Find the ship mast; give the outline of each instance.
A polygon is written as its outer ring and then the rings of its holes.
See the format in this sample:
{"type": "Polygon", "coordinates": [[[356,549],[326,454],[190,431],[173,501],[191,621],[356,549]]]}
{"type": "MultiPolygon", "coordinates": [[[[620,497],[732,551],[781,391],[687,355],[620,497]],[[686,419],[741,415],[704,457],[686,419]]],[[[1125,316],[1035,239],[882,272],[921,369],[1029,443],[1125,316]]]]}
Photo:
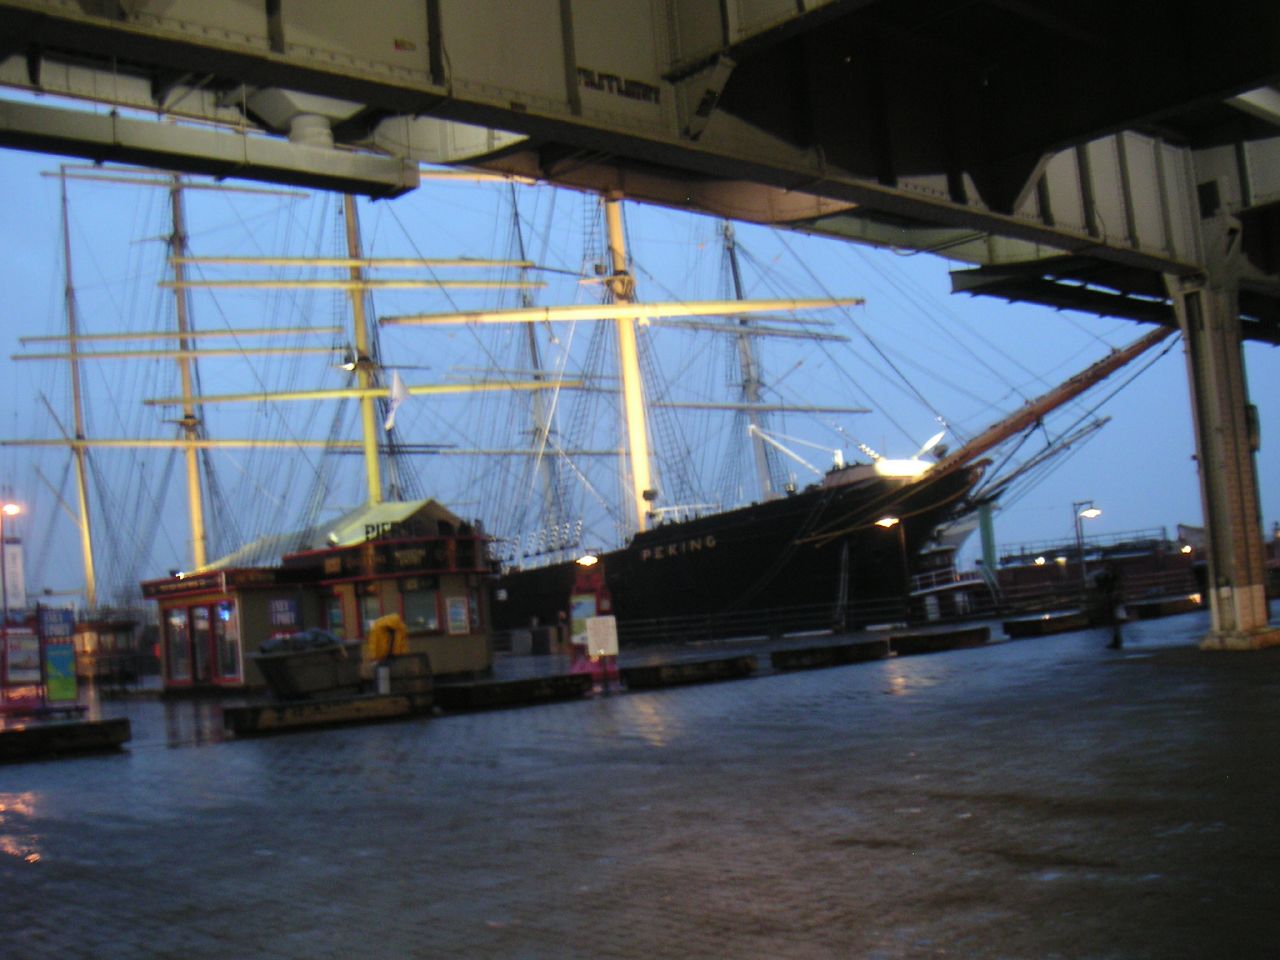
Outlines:
{"type": "MultiPolygon", "coordinates": [[[[531,410],[533,423],[532,448],[536,453],[535,463],[543,493],[544,530],[554,531],[559,529],[563,520],[563,505],[554,465],[549,458],[543,455],[549,444],[551,431],[550,409],[541,390],[531,393],[531,410]]],[[[545,380],[535,324],[525,326],[525,343],[535,382],[545,380]]],[[[510,187],[513,229],[519,263],[528,264],[515,187],[513,182],[510,187]]],[[[533,306],[533,299],[527,288],[521,287],[521,307],[528,308],[533,306]]],[[[522,280],[526,279],[530,266],[520,266],[522,280]]]]}
{"type": "MultiPolygon", "coordinates": [[[[376,384],[376,361],[363,299],[368,290],[381,287],[526,288],[545,285],[538,281],[447,280],[427,279],[378,281],[368,279],[365,271],[385,267],[443,267],[465,269],[534,266],[525,261],[497,261],[468,258],[446,260],[415,258],[369,259],[362,256],[354,204],[348,198],[346,211],[348,256],[339,258],[243,257],[191,257],[188,252],[183,197],[193,186],[175,175],[161,180],[72,174],[62,169],[64,243],[66,250],[66,293],[67,331],[65,335],[22,337],[20,343],[66,342],[66,353],[29,353],[13,356],[13,360],[64,360],[70,363],[75,417],[75,437],[64,434],[61,440],[0,439],[0,446],[66,446],[72,450],[77,472],[88,606],[96,606],[96,588],[90,536],[87,461],[89,448],[150,449],[182,449],[186,457],[193,560],[191,569],[203,569],[209,563],[199,458],[200,451],[243,448],[359,451],[365,455],[370,504],[382,501],[376,402],[389,396],[389,388],[376,384]],[[79,331],[72,284],[66,179],[105,179],[167,189],[170,194],[172,224],[167,243],[174,274],[159,286],[175,290],[176,330],[83,334],[79,331]],[[285,334],[309,336],[338,334],[340,327],[266,327],[200,331],[190,326],[190,288],[344,288],[352,293],[358,384],[341,389],[212,396],[197,393],[195,359],[263,354],[331,354],[332,347],[265,346],[212,349],[199,346],[199,341],[222,337],[272,337],[285,334]],[[84,360],[157,359],[176,360],[182,379],[178,396],[143,401],[146,406],[174,406],[182,409],[179,436],[171,439],[87,439],[85,433],[81,397],[80,367],[84,360]],[[320,440],[207,439],[197,409],[209,403],[290,401],[351,398],[360,399],[365,427],[360,441],[320,440]],[[347,278],[321,281],[293,280],[221,281],[189,278],[187,269],[193,265],[301,266],[347,268],[347,278]],[[127,340],[159,340],[176,343],[173,349],[84,350],[84,345],[127,340]]],[[[579,381],[549,377],[541,371],[536,380],[478,384],[449,384],[406,387],[408,395],[441,395],[495,391],[538,391],[582,387],[579,381]]],[[[206,188],[251,193],[279,193],[218,185],[206,188]]],[[[462,453],[466,451],[432,450],[436,453],[462,453]]]]}
{"type": "MultiPolygon", "coordinates": [[[[348,254],[354,262],[349,268],[353,285],[350,290],[355,348],[355,369],[359,386],[365,392],[375,385],[369,350],[369,340],[365,309],[365,287],[362,267],[357,264],[361,256],[359,228],[355,199],[348,193],[343,200],[348,254]]],[[[363,454],[365,465],[368,504],[372,506],[383,502],[378,447],[375,396],[366,392],[360,396],[363,454]]]]}
{"type": "MultiPolygon", "coordinates": [[[[648,505],[658,495],[652,486],[651,463],[635,327],[638,314],[626,313],[615,318],[624,415],[627,430],[632,492],[635,507],[637,533],[647,529],[649,514],[648,505]]],[[[634,278],[628,272],[620,197],[615,194],[605,197],[605,207],[608,242],[612,271],[608,283],[616,303],[635,304],[634,278]]]]}
{"type": "Polygon", "coordinates": [[[200,437],[201,420],[197,417],[194,403],[192,342],[189,338],[189,295],[185,283],[185,263],[187,238],[181,176],[175,174],[171,180],[172,233],[170,239],[170,252],[173,262],[177,329],[179,334],[177,362],[180,370],[182,405],[182,418],[178,423],[182,427],[193,569],[202,570],[207,562],[207,538],[204,515],[203,494],[199,468],[199,449],[195,443],[200,437]]]}
{"type": "MultiPolygon", "coordinates": [[[[758,406],[761,402],[761,390],[762,382],[758,358],[752,338],[744,333],[737,337],[737,343],[742,382],[743,400],[747,405],[758,406]]],[[[762,432],[762,415],[755,409],[748,408],[747,417],[761,499],[770,499],[775,496],[770,475],[767,447],[762,432]]],[[[725,221],[723,227],[723,236],[735,297],[740,300],[745,299],[737,253],[735,235],[732,223],[725,221]]],[[[744,316],[737,321],[741,327],[749,327],[753,321],[744,316]]]]}
{"type": "MultiPolygon", "coordinates": [[[[78,322],[72,274],[71,245],[70,241],[66,171],[63,167],[61,179],[61,205],[64,254],[65,310],[70,349],[68,356],[72,394],[75,440],[83,442],[85,437],[77,342],[78,322]]],[[[80,535],[84,571],[86,607],[91,610],[97,607],[96,584],[86,473],[86,448],[79,445],[72,447],[76,472],[80,535]]]]}
{"type": "Polygon", "coordinates": [[[1159,327],[1123,348],[1114,349],[1111,353],[1045,394],[1026,403],[1021,408],[992,426],[933,466],[927,476],[934,478],[969,464],[992,448],[1037,422],[1049,413],[1078,396],[1175,332],[1172,327],[1159,327]]]}

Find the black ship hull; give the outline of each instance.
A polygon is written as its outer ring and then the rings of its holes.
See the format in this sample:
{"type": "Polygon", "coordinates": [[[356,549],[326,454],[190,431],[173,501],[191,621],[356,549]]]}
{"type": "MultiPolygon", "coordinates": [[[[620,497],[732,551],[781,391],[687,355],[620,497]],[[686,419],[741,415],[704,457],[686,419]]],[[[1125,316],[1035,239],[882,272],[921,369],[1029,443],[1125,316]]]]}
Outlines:
{"type": "MultiPolygon", "coordinates": [[[[676,523],[663,524],[636,535],[628,545],[600,557],[620,628],[643,621],[720,620],[742,625],[753,615],[786,610],[806,610],[815,627],[842,623],[848,610],[866,609],[873,601],[906,596],[909,559],[925,544],[937,525],[955,516],[982,470],[970,467],[915,481],[875,477],[835,486],[816,486],[783,498],[676,523]],[[899,518],[899,523],[885,528],[874,521],[889,516],[899,518]]],[[[535,624],[552,625],[567,607],[577,568],[572,562],[506,573],[499,577],[494,616],[498,629],[520,629],[535,624]]]]}

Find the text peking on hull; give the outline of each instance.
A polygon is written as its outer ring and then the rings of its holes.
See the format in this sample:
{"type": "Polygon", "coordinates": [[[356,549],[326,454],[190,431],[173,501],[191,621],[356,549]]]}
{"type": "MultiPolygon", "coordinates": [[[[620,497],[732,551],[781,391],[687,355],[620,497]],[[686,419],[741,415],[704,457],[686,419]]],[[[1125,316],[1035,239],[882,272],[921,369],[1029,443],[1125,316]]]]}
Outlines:
{"type": "MultiPolygon", "coordinates": [[[[823,483],[777,499],[681,521],[660,524],[638,534],[626,545],[599,557],[622,635],[640,636],[642,625],[682,623],[700,636],[756,632],[781,616],[792,629],[858,626],[856,611],[874,609],[877,601],[902,599],[907,593],[910,561],[940,525],[966,512],[967,496],[983,473],[981,464],[912,479],[877,476],[862,465],[831,472],[823,483]],[[899,522],[881,525],[889,517],[899,522]]],[[[572,561],[506,572],[498,577],[494,618],[499,630],[554,625],[566,612],[579,566],[572,561]]]]}

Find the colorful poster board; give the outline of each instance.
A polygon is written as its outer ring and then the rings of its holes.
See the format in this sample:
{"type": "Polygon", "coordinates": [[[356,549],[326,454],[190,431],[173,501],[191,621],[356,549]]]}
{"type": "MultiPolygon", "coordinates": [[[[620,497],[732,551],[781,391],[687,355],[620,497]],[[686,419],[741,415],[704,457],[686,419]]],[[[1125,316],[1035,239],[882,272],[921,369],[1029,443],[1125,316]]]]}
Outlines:
{"type": "Polygon", "coordinates": [[[587,624],[588,619],[597,616],[597,595],[593,592],[570,595],[571,642],[576,645],[584,646],[588,645],[587,624]]]}
{"type": "Polygon", "coordinates": [[[74,646],[75,620],[73,611],[65,608],[51,608],[42,606],[39,610],[38,625],[44,660],[45,703],[50,704],[74,702],[78,699],[75,650],[74,646]]]}
{"type": "Polygon", "coordinates": [[[73,643],[49,641],[45,644],[46,702],[52,704],[76,702],[78,697],[75,650],[73,643]]]}

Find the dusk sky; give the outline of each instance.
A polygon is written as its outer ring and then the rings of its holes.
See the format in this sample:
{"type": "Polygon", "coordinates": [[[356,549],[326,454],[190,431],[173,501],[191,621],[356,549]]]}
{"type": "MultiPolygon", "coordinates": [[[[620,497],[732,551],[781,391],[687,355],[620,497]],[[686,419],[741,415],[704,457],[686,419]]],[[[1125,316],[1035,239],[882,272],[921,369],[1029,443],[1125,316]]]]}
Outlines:
{"type": "MultiPolygon", "coordinates": [[[[892,456],[908,456],[939,426],[914,394],[946,417],[953,447],[1004,413],[1145,331],[1133,323],[949,294],[948,263],[937,257],[879,250],[741,227],[742,247],[795,275],[797,296],[810,280],[808,295],[856,295],[867,304],[850,314],[850,350],[863,355],[879,352],[913,383],[910,388],[870,379],[835,354],[808,365],[772,371],[794,397],[821,390],[825,401],[887,408],[889,421],[869,416],[839,430],[892,456]],[[858,390],[841,393],[841,377],[858,379],[858,390]],[[797,269],[793,254],[809,266],[797,269]]],[[[1133,379],[1095,412],[1112,420],[1086,444],[1061,458],[1041,482],[1002,505],[995,524],[1000,545],[1072,538],[1072,502],[1091,499],[1104,513],[1087,524],[1088,534],[1109,534],[1201,523],[1183,345],[1177,340],[1168,352],[1152,351],[1096,389],[1074,408],[1079,414],[1133,379]]],[[[62,261],[57,180],[40,175],[57,169],[59,158],[0,150],[6,200],[0,222],[6,241],[0,276],[5,294],[0,435],[6,438],[58,435],[38,393],[60,381],[49,365],[13,362],[21,334],[62,330],[62,261]]],[[[49,488],[61,486],[63,499],[73,504],[65,452],[0,447],[0,487],[29,510],[14,526],[28,545],[29,589],[73,589],[79,585],[79,556],[72,525],[49,488]],[[48,540],[38,571],[32,569],[31,551],[48,540]]],[[[479,199],[480,187],[440,187],[428,181],[415,195],[362,206],[362,226],[374,247],[397,229],[413,230],[431,219],[432,256],[503,256],[489,201],[479,199]]],[[[97,291],[126,313],[125,297],[155,297],[155,278],[125,277],[122,266],[134,245],[151,241],[130,237],[133,199],[103,201],[101,188],[72,187],[76,284],[88,305],[97,291]]],[[[637,283],[642,300],[671,298],[660,285],[704,263],[715,265],[712,221],[671,211],[630,206],[627,223],[638,261],[637,283]]],[[[1280,494],[1274,481],[1280,468],[1280,353],[1254,343],[1245,347],[1251,395],[1263,427],[1258,467],[1264,527],[1280,520],[1280,494]]],[[[89,376],[85,402],[99,412],[111,401],[89,376]]],[[[570,207],[584,198],[561,194],[560,204],[576,232],[583,217],[570,207]]],[[[145,577],[163,576],[175,558],[159,556],[148,561],[145,577]]],[[[122,323],[119,317],[85,316],[86,327],[100,331],[122,323]]],[[[65,391],[47,397],[69,423],[65,391]]],[[[406,427],[412,430],[422,413],[406,407],[406,427]]],[[[278,227],[247,222],[240,228],[267,233],[278,227]]],[[[541,188],[533,203],[551,204],[551,189],[541,188]]],[[[483,515],[485,504],[466,504],[465,515],[483,515]]],[[[408,308],[378,303],[381,313],[407,312],[408,308]]],[[[215,235],[204,246],[207,253],[220,249],[215,235]]],[[[576,271],[579,262],[551,264],[576,271]]],[[[554,242],[544,247],[554,260],[554,242]]]]}

